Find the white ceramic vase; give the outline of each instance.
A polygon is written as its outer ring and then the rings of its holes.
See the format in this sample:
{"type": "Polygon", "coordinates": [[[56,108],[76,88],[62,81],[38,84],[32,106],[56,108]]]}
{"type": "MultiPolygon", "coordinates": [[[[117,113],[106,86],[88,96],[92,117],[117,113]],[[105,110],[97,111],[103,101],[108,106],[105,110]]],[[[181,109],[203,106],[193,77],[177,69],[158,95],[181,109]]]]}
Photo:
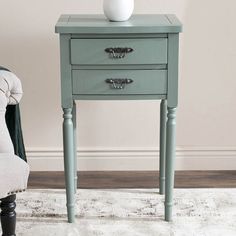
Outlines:
{"type": "Polygon", "coordinates": [[[103,0],[103,8],[105,16],[111,21],[125,21],[129,19],[132,14],[134,7],[134,0],[103,0]]]}

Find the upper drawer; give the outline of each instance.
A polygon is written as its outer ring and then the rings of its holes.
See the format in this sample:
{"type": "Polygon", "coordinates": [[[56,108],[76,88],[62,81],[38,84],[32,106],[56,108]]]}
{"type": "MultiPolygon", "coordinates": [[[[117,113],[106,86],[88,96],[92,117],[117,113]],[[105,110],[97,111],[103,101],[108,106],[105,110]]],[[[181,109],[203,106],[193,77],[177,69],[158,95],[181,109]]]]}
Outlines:
{"type": "Polygon", "coordinates": [[[120,64],[118,65],[127,64],[167,64],[167,38],[131,38],[127,39],[121,38],[123,39],[71,39],[71,63],[81,65],[111,65],[120,64]]]}

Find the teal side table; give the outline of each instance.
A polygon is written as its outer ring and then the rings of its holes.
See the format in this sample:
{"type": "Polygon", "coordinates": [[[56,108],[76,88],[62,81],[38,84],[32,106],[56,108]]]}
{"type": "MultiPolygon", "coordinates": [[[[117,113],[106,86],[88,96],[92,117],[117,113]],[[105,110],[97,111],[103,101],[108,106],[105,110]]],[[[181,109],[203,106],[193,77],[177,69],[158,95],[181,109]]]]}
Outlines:
{"type": "Polygon", "coordinates": [[[56,25],[56,33],[60,33],[61,73],[61,87],[62,107],[64,114],[63,133],[64,158],[66,189],[68,221],[73,223],[75,219],[75,194],[77,186],[76,127],[76,111],[75,100],[104,100],[157,99],[161,100],[160,125],[160,194],[165,194],[165,220],[169,222],[172,218],[172,206],[174,179],[176,110],[178,97],[178,56],[179,34],[182,29],[182,25],[174,15],[133,15],[127,22],[110,22],[102,15],[62,15],[56,25]]]}

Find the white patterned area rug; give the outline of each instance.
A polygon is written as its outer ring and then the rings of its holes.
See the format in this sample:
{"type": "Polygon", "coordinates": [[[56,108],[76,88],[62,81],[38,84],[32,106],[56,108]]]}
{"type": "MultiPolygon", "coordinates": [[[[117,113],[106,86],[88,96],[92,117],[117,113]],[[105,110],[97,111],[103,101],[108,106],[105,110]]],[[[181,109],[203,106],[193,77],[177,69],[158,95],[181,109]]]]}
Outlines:
{"type": "Polygon", "coordinates": [[[77,191],[76,204],[76,223],[70,224],[66,223],[65,190],[28,190],[26,193],[18,194],[17,205],[17,236],[223,236],[236,236],[236,189],[175,189],[174,194],[173,222],[168,223],[163,220],[164,206],[164,197],[158,194],[158,189],[127,189],[91,190],[81,189],[77,191]]]}

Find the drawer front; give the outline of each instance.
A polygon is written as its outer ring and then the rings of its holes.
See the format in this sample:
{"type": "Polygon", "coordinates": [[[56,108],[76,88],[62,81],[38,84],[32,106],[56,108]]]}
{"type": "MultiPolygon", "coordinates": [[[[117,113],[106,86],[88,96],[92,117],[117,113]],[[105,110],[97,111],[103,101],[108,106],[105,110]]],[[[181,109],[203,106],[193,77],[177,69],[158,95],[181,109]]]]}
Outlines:
{"type": "Polygon", "coordinates": [[[71,63],[79,65],[99,65],[103,64],[107,65],[124,64],[167,64],[167,38],[144,38],[134,39],[136,38],[125,39],[121,39],[71,39],[71,63]]]}
{"type": "Polygon", "coordinates": [[[163,94],[167,93],[167,70],[73,70],[72,72],[73,94],[88,95],[128,95],[163,94]]]}

